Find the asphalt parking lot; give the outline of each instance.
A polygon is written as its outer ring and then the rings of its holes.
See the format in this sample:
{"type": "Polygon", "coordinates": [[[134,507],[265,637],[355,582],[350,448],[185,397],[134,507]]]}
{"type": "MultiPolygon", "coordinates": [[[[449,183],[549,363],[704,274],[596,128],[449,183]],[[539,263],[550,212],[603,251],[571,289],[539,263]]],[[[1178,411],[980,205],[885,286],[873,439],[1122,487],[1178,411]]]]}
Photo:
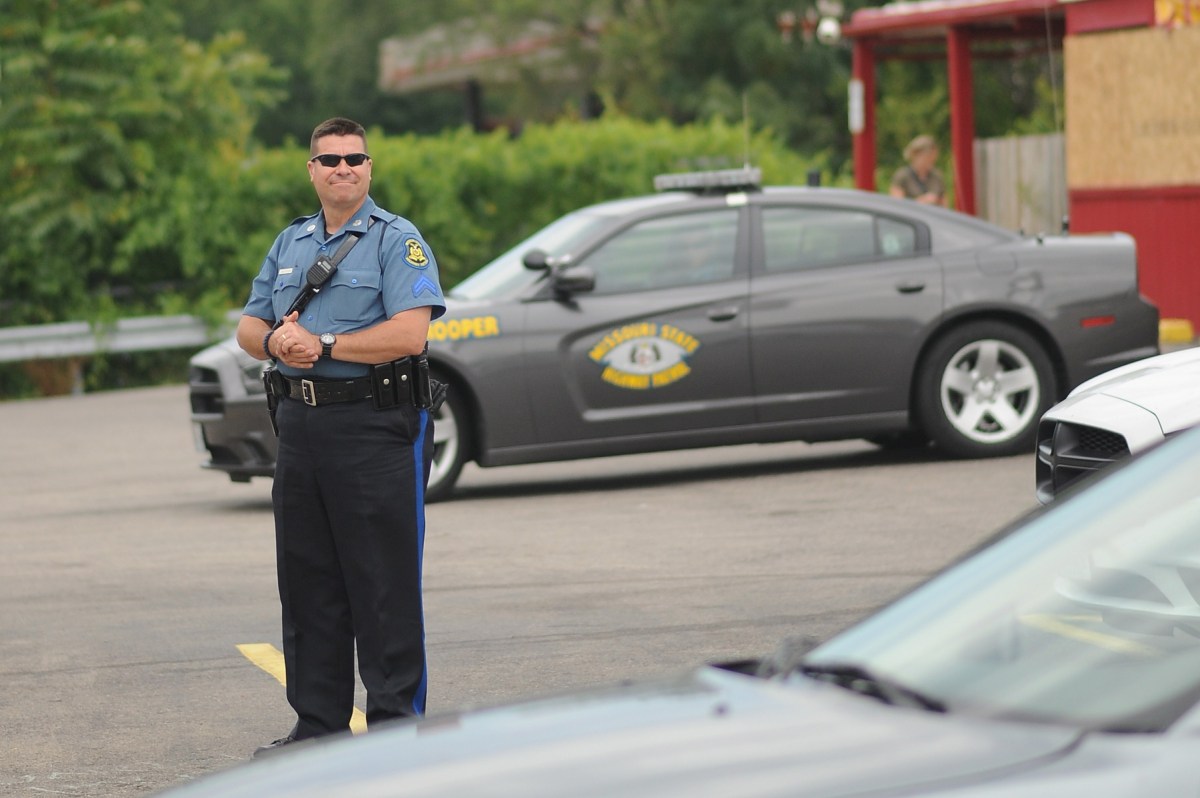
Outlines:
{"type": "MultiPolygon", "coordinates": [[[[980,542],[999,526],[1033,508],[1033,457],[961,462],[886,453],[862,442],[741,447],[465,472],[457,499],[429,507],[425,578],[431,682],[430,709],[434,713],[673,671],[706,661],[765,654],[786,634],[827,637],[980,542]]],[[[5,686],[0,705],[0,795],[141,796],[243,762],[254,747],[284,733],[292,722],[282,688],[265,664],[244,653],[279,648],[268,479],[241,486],[200,468],[189,427],[185,387],[168,387],[0,404],[5,456],[0,462],[4,557],[0,559],[0,678],[5,686]]]]}

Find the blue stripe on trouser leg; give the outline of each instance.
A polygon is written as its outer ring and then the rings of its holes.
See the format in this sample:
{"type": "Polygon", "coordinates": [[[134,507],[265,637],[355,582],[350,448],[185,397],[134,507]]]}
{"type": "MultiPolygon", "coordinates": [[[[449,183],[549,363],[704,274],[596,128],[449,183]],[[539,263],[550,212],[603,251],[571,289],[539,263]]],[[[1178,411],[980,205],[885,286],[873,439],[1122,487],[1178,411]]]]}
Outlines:
{"type": "MultiPolygon", "coordinates": [[[[419,594],[423,597],[423,550],[425,531],[425,495],[428,479],[428,469],[432,455],[432,437],[430,430],[432,420],[428,411],[423,409],[419,411],[420,419],[420,429],[413,449],[414,455],[415,487],[417,519],[417,553],[419,594]]],[[[423,659],[425,666],[414,698],[413,707],[414,715],[425,715],[428,680],[427,652],[423,659]]],[[[422,648],[424,648],[424,625],[422,621],[422,648]]],[[[423,606],[421,610],[423,616],[423,606]]]]}

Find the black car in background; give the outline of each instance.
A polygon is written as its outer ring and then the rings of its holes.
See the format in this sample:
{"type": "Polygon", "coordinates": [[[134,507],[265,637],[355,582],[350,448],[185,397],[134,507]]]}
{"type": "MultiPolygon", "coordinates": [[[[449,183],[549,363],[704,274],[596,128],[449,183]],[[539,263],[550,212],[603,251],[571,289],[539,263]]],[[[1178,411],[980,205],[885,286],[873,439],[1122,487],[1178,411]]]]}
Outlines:
{"type": "MultiPolygon", "coordinates": [[[[430,362],[450,391],[436,424],[436,452],[428,499],[447,497],[466,461],[485,467],[730,444],[866,438],[883,445],[934,445],[951,457],[980,457],[1031,452],[1041,413],[1079,383],[1109,369],[1158,353],[1158,312],[1138,292],[1136,246],[1127,234],[1025,237],[957,212],[857,190],[801,187],[761,188],[755,170],[663,176],[656,180],[657,194],[597,204],[566,215],[496,259],[448,292],[448,313],[430,328],[430,362]]],[[[226,341],[195,356],[189,384],[198,445],[210,454],[209,466],[240,480],[273,472],[274,446],[257,377],[260,364],[226,341]]]]}

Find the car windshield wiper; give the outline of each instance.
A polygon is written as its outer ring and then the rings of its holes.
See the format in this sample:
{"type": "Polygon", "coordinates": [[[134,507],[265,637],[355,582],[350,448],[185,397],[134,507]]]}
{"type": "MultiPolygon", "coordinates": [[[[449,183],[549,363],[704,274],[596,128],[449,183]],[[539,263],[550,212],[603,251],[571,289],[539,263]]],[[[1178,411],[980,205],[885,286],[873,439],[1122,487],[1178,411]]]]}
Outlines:
{"type": "Polygon", "coordinates": [[[947,710],[944,703],[901,684],[873,673],[863,666],[849,663],[833,663],[821,664],[800,662],[794,670],[812,679],[831,683],[848,690],[871,697],[890,705],[914,707],[941,714],[947,710]]]}

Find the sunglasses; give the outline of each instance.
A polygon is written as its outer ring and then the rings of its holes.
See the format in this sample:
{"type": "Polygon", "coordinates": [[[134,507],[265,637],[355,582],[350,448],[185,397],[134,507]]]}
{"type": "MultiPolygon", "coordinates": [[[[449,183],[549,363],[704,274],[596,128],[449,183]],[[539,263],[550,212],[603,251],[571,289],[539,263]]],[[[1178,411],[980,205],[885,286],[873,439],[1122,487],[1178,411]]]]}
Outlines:
{"type": "Polygon", "coordinates": [[[348,155],[328,154],[319,155],[309,158],[310,162],[315,161],[319,162],[323,166],[329,168],[334,168],[338,166],[343,158],[350,167],[356,167],[362,165],[365,161],[369,160],[369,156],[364,153],[353,153],[348,155]]]}

